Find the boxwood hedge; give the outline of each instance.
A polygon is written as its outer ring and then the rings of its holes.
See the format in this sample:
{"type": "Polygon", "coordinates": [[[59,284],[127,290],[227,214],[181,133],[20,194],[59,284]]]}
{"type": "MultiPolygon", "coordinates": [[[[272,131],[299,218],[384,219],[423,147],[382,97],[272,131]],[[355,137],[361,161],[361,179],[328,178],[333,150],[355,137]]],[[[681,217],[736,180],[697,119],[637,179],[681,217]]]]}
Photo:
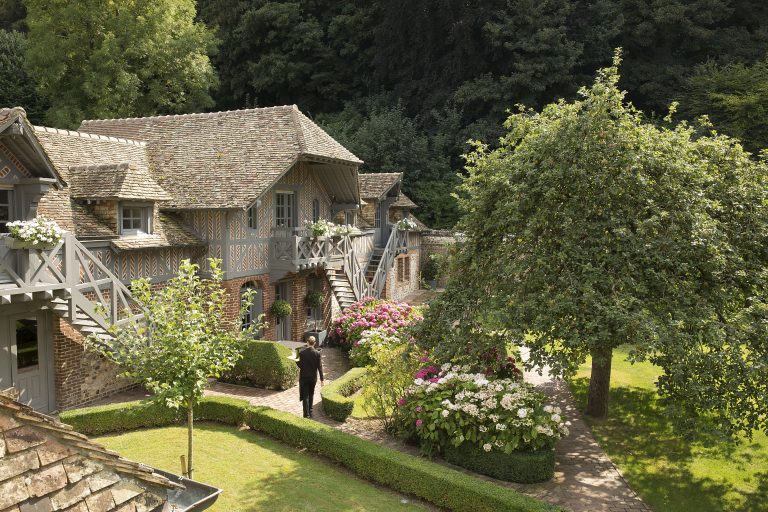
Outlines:
{"type": "Polygon", "coordinates": [[[271,389],[287,389],[293,387],[298,380],[299,371],[297,365],[288,359],[292,351],[280,343],[270,341],[254,340],[248,340],[243,347],[243,357],[236,364],[232,370],[222,377],[223,381],[239,384],[244,384],[271,389]]]}
{"type": "Polygon", "coordinates": [[[554,476],[555,461],[554,450],[543,450],[532,452],[513,452],[509,454],[494,450],[486,453],[476,446],[466,442],[458,447],[448,446],[443,448],[443,455],[447,461],[475,472],[493,477],[502,480],[520,483],[534,483],[548,481],[554,476]]]}
{"type": "MultiPolygon", "coordinates": [[[[453,469],[367,441],[320,423],[266,407],[252,407],[245,400],[223,397],[204,397],[196,409],[196,419],[221,422],[232,425],[244,425],[296,447],[303,448],[343,465],[361,477],[400,492],[417,496],[438,506],[457,511],[496,512],[500,510],[516,512],[555,512],[561,509],[495,484],[462,473],[453,469]]],[[[83,433],[100,434],[144,427],[154,427],[172,424],[178,420],[177,412],[147,401],[138,401],[67,411],[61,414],[61,419],[83,433]]]]}
{"type": "Polygon", "coordinates": [[[321,394],[323,409],[326,415],[330,418],[340,422],[344,422],[352,412],[355,399],[350,397],[361,388],[363,378],[366,372],[366,368],[353,368],[339,378],[325,386],[321,390],[321,394]]]}

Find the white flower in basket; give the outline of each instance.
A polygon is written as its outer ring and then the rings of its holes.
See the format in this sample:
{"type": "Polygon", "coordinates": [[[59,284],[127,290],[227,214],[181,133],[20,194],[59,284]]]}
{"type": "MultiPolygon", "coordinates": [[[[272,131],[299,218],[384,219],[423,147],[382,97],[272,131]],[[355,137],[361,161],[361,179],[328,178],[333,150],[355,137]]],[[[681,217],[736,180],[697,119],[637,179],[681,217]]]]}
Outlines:
{"type": "Polygon", "coordinates": [[[47,219],[43,217],[38,217],[28,221],[15,221],[7,224],[10,236],[7,240],[14,248],[35,247],[48,247],[53,246],[59,243],[63,237],[65,231],[59,227],[55,221],[47,219]]]}
{"type": "Polygon", "coordinates": [[[415,221],[408,217],[402,219],[396,223],[396,229],[403,231],[408,231],[415,230],[417,227],[415,221]]]}

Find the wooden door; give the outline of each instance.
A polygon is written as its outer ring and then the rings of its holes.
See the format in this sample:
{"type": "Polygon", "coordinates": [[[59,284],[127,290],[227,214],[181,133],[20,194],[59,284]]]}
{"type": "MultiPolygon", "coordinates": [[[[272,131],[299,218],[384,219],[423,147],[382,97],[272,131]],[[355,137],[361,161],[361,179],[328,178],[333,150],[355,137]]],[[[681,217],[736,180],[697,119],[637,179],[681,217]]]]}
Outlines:
{"type": "Polygon", "coordinates": [[[6,317],[6,332],[9,336],[11,370],[13,385],[19,393],[19,402],[30,406],[34,409],[43,412],[51,412],[54,408],[53,394],[51,385],[52,369],[52,356],[45,314],[41,312],[6,317]]]}

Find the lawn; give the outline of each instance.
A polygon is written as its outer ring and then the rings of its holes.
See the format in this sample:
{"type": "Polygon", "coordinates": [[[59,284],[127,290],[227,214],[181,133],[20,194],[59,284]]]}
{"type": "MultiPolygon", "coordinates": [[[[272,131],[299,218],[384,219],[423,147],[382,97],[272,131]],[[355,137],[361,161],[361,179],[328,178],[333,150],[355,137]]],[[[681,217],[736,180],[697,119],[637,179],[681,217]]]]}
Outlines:
{"type": "MultiPolygon", "coordinates": [[[[627,350],[615,351],[613,360],[609,412],[609,418],[605,420],[587,420],[596,438],[622,472],[634,490],[657,512],[695,511],[699,512],[718,511],[749,512],[768,511],[768,437],[756,431],[752,440],[735,445],[703,435],[693,439],[681,439],[673,433],[670,421],[657,403],[654,381],[660,370],[649,363],[630,364],[626,359],[627,350]]],[[[571,387],[581,408],[585,407],[590,361],[581,368],[571,387]]]]}
{"type": "MultiPolygon", "coordinates": [[[[428,510],[423,506],[412,502],[402,503],[403,496],[373,485],[343,471],[317,457],[307,454],[250,431],[240,431],[231,427],[212,424],[200,424],[195,430],[196,460],[195,480],[225,489],[211,511],[350,511],[403,511],[428,510]]],[[[186,426],[153,428],[96,438],[98,442],[127,458],[179,474],[179,456],[186,453],[186,426]]]]}

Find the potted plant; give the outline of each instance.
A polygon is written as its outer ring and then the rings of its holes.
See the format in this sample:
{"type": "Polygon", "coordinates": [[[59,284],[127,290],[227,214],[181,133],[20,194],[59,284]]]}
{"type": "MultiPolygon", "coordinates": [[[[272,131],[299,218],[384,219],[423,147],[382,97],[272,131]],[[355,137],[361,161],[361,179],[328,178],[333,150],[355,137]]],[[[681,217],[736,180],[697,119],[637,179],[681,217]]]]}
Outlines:
{"type": "MultiPolygon", "coordinates": [[[[321,328],[322,326],[316,318],[313,318],[311,327],[304,333],[304,337],[305,341],[309,336],[314,336],[318,346],[323,345],[327,336],[327,331],[321,328]]],[[[308,308],[317,308],[322,306],[324,301],[324,296],[322,292],[315,290],[310,290],[305,297],[305,303],[308,308]]]]}
{"type": "Polygon", "coordinates": [[[328,221],[324,219],[320,219],[319,221],[312,223],[307,223],[306,227],[310,234],[313,238],[317,238],[330,235],[333,231],[335,226],[333,223],[328,221]]]}
{"type": "Polygon", "coordinates": [[[272,314],[277,318],[284,318],[288,316],[292,313],[292,308],[289,302],[285,300],[279,299],[274,301],[272,305],[270,310],[272,314]]]}
{"type": "Polygon", "coordinates": [[[396,228],[401,231],[411,231],[417,228],[416,222],[407,216],[399,221],[395,224],[396,228]]]}
{"type": "Polygon", "coordinates": [[[45,249],[52,248],[61,241],[65,232],[57,225],[55,221],[45,219],[44,217],[38,217],[28,221],[16,221],[8,223],[9,235],[5,240],[6,245],[12,249],[45,249]]]}

